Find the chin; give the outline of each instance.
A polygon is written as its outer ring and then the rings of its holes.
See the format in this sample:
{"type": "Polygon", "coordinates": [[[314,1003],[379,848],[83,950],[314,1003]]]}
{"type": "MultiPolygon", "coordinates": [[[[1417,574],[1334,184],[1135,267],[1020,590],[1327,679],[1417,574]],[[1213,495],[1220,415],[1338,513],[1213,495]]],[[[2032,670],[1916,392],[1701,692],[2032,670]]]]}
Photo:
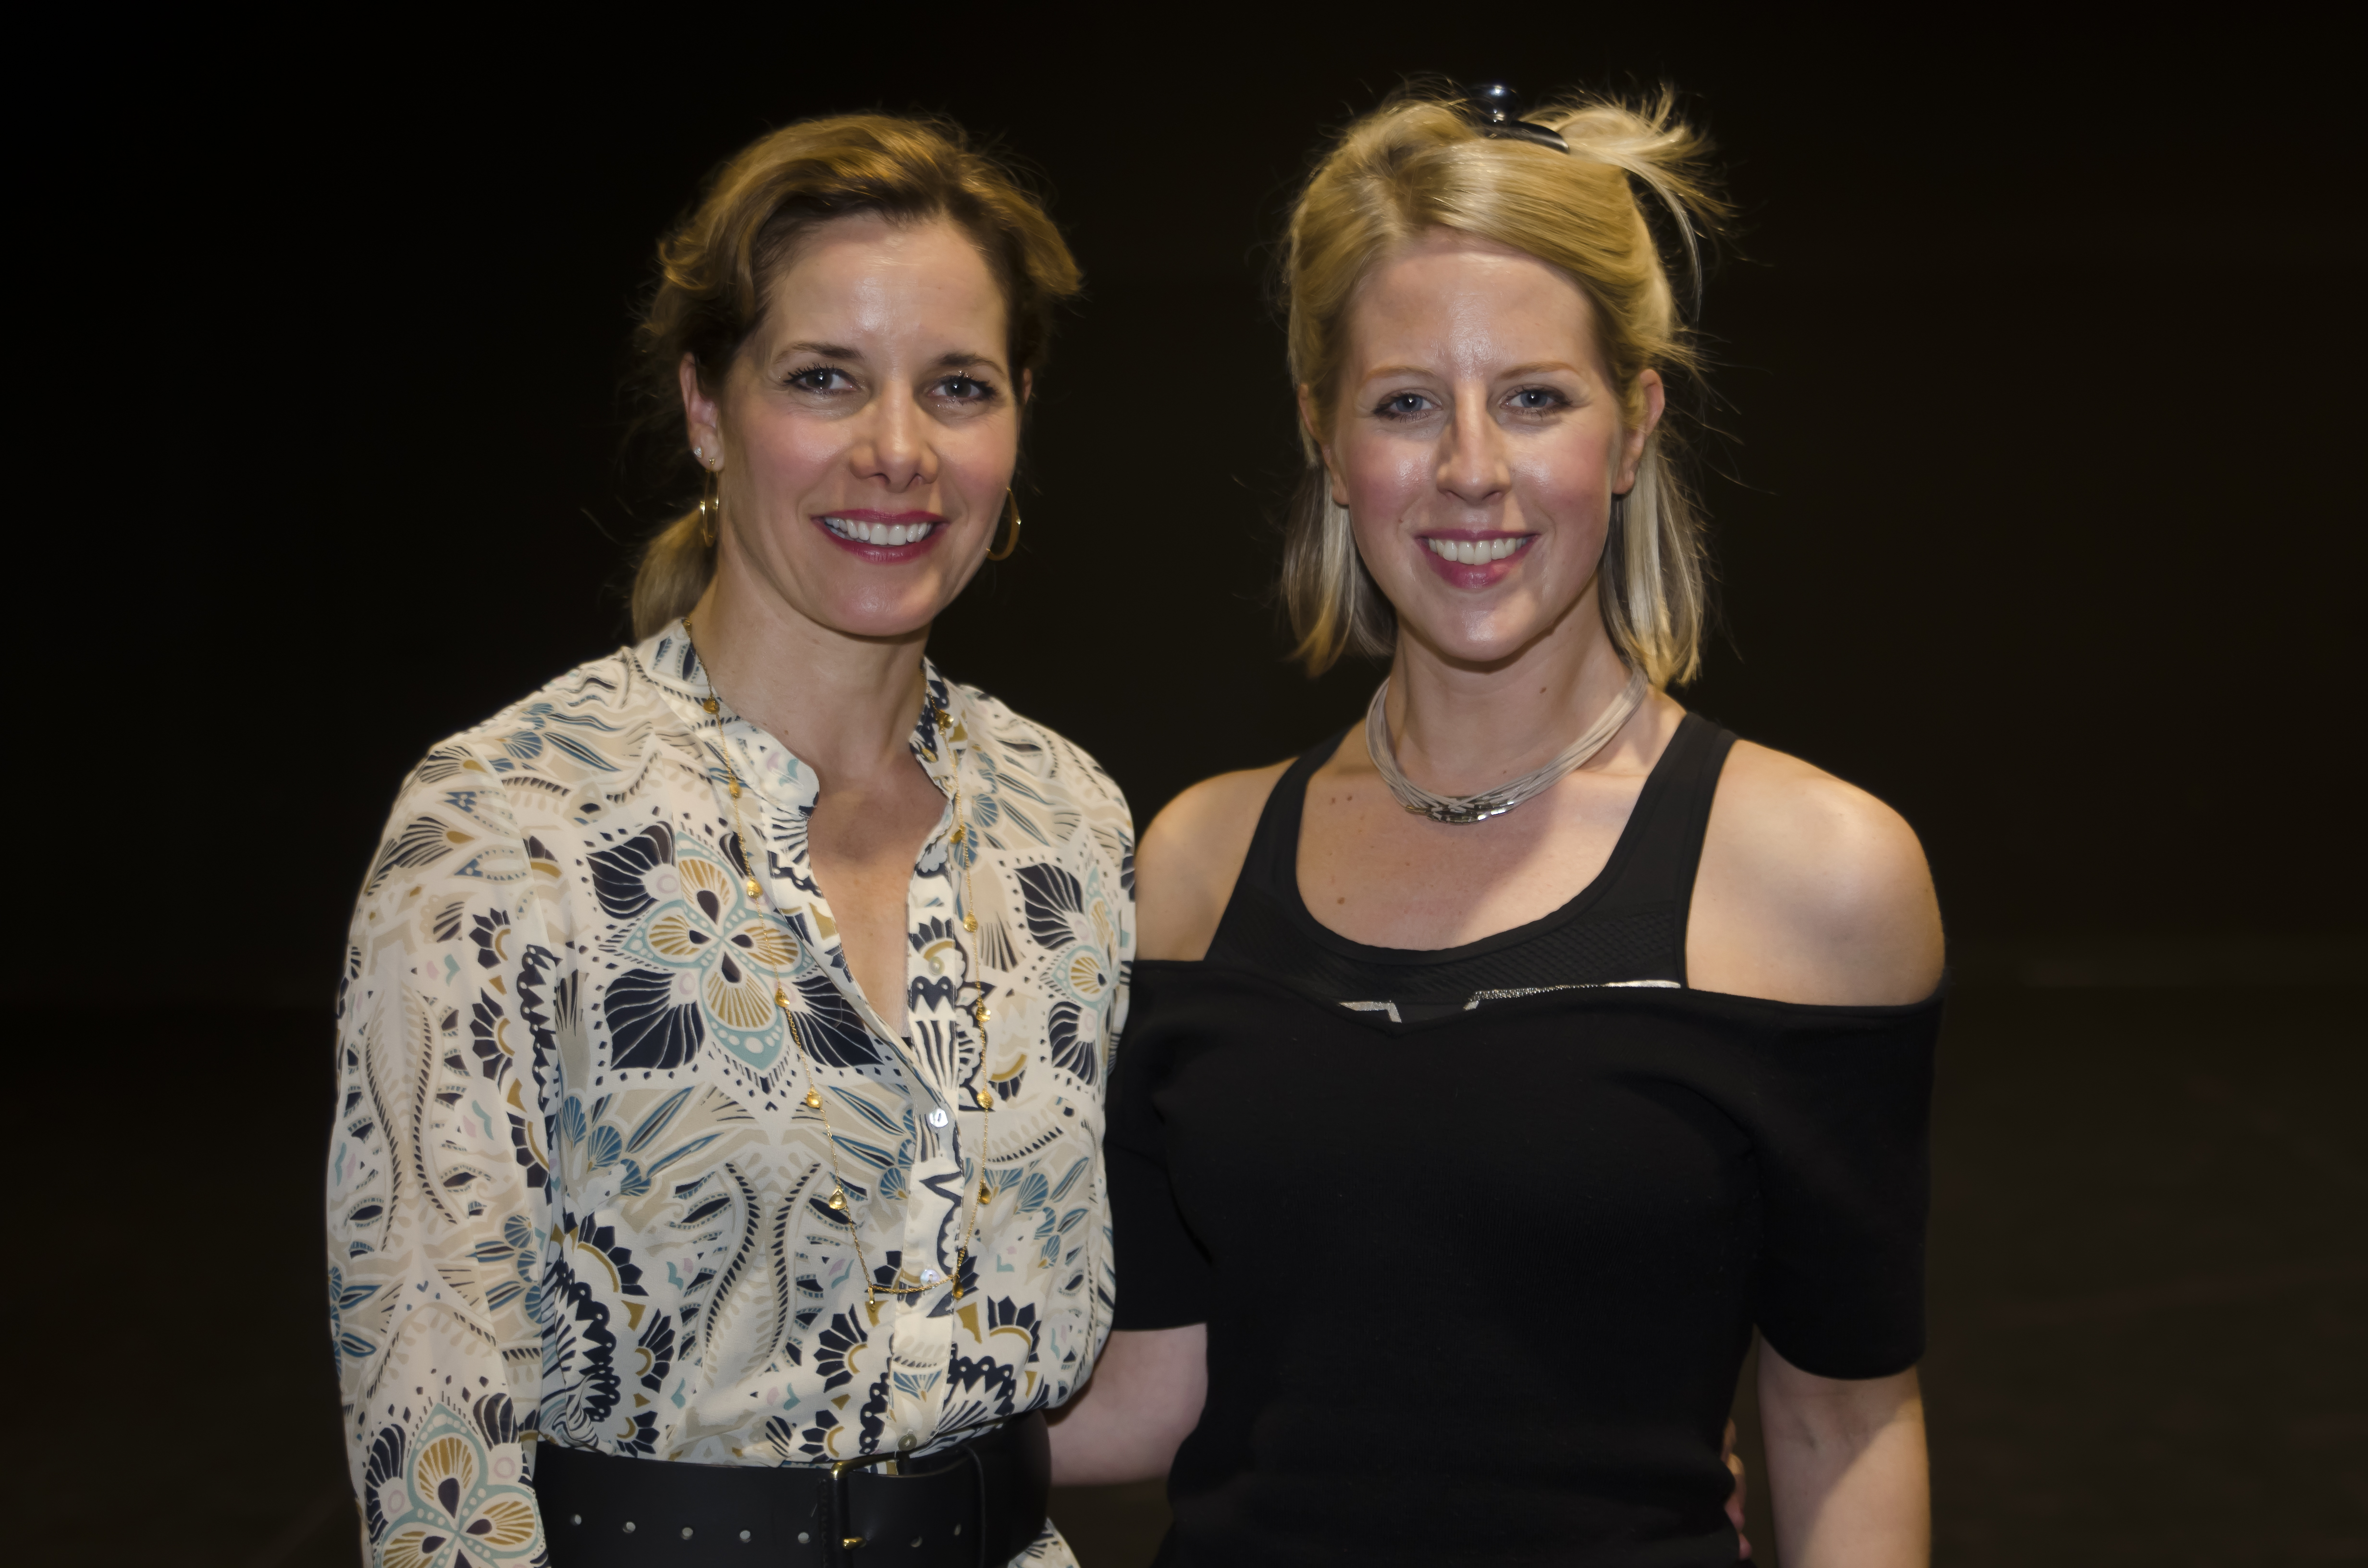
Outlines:
{"type": "Polygon", "coordinates": [[[825,619],[833,629],[849,636],[887,639],[905,637],[927,630],[945,607],[946,598],[934,594],[884,596],[850,596],[826,607],[825,619]]]}
{"type": "Polygon", "coordinates": [[[1400,610],[1398,619],[1402,635],[1408,635],[1440,656],[1460,665],[1493,665],[1515,658],[1552,629],[1553,619],[1531,612],[1533,606],[1507,606],[1488,610],[1451,615],[1410,616],[1400,610]]]}

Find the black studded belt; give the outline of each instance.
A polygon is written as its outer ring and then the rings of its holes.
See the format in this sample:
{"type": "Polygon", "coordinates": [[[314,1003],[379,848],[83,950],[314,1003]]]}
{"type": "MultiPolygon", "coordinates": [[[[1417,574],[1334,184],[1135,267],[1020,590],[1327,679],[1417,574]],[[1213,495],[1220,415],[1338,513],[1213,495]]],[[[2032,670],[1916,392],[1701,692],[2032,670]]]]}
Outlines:
{"type": "Polygon", "coordinates": [[[819,1466],[742,1467],[621,1458],[538,1442],[533,1478],[553,1568],[1001,1568],[1034,1542],[1043,1525],[1051,1480],[1046,1418],[1037,1412],[1009,1421],[955,1447],[916,1460],[888,1454],[819,1466]]]}

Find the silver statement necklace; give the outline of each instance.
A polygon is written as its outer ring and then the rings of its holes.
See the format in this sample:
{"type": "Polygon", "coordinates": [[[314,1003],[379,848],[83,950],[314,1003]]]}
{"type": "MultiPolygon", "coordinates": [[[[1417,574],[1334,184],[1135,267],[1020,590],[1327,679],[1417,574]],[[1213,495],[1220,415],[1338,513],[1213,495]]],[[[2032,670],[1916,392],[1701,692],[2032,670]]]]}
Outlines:
{"type": "Polygon", "coordinates": [[[1500,815],[1552,787],[1602,749],[1639,708],[1649,689],[1643,671],[1634,670],[1624,687],[1587,731],[1556,757],[1534,770],[1497,787],[1467,796],[1442,795],[1427,790],[1408,779],[1395,758],[1385,713],[1388,677],[1377,688],[1370,703],[1365,724],[1366,739],[1372,761],[1405,810],[1446,824],[1465,825],[1500,815]]]}

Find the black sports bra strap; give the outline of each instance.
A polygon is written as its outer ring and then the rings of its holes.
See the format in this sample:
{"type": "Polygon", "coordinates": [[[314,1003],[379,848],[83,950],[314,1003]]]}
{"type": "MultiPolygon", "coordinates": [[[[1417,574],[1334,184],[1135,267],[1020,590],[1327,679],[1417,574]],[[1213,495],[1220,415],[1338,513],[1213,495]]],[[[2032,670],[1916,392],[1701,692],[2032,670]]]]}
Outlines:
{"type": "Polygon", "coordinates": [[[1274,785],[1263,808],[1235,887],[1212,943],[1212,952],[1226,944],[1227,927],[1235,925],[1241,892],[1246,887],[1274,897],[1286,888],[1296,891],[1297,850],[1308,780],[1333,755],[1349,732],[1345,730],[1326,743],[1312,747],[1292,762],[1274,785]]]}
{"type": "Polygon", "coordinates": [[[1709,721],[1689,713],[1671,740],[1668,766],[1660,770],[1667,787],[1623,882],[1634,878],[1667,902],[1673,914],[1674,959],[1679,981],[1686,981],[1685,958],[1689,916],[1711,809],[1725,764],[1736,736],[1709,721]]]}

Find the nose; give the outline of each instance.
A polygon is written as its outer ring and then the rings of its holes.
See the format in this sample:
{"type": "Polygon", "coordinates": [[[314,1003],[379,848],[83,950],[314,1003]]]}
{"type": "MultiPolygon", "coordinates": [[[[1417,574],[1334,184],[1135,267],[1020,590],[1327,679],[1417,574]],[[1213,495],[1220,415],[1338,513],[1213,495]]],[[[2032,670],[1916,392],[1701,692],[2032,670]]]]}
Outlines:
{"type": "Polygon", "coordinates": [[[1504,493],[1509,486],[1509,468],[1506,457],[1503,433],[1486,409],[1485,393],[1460,394],[1446,428],[1440,435],[1436,482],[1440,489],[1468,505],[1480,506],[1504,493]]]}
{"type": "Polygon", "coordinates": [[[863,411],[861,426],[848,454],[857,476],[880,483],[894,493],[933,484],[939,465],[928,440],[928,421],[908,388],[893,383],[863,411]]]}

